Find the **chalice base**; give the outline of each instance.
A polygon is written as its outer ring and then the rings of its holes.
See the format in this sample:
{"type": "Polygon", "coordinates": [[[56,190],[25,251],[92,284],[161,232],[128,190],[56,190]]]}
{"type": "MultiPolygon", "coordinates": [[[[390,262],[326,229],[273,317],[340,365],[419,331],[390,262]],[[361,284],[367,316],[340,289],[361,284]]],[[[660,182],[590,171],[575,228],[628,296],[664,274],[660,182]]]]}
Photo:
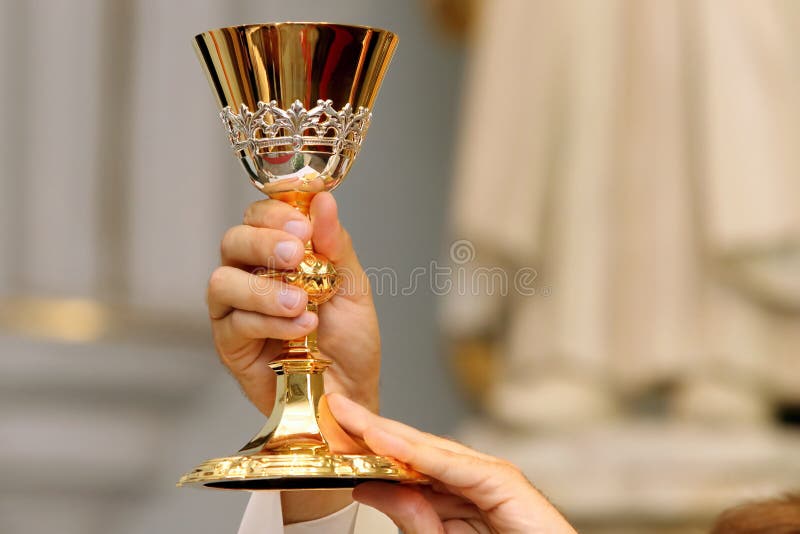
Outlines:
{"type": "MultiPolygon", "coordinates": [[[[385,456],[366,454],[340,454],[331,452],[319,423],[321,417],[319,405],[324,392],[323,374],[330,361],[317,358],[287,358],[274,361],[270,365],[277,373],[275,406],[264,427],[236,455],[207,460],[182,477],[177,485],[236,490],[286,490],[350,488],[367,481],[378,481],[413,484],[428,483],[427,479],[401,462],[385,456]]],[[[297,350],[302,354],[309,347],[298,345],[297,350]]]]}
{"type": "Polygon", "coordinates": [[[351,488],[363,482],[374,481],[407,484],[425,483],[424,477],[394,459],[376,455],[354,455],[334,454],[327,451],[312,453],[260,453],[244,456],[234,456],[208,460],[181,478],[178,486],[202,486],[214,489],[261,491],[268,490],[313,490],[351,488]]]}

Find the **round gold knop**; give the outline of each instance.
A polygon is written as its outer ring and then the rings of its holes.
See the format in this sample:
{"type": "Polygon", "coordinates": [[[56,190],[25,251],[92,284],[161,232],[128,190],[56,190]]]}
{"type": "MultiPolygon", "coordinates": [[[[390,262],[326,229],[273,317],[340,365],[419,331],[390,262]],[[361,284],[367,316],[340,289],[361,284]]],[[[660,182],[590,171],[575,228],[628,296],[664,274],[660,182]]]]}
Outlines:
{"type": "Polygon", "coordinates": [[[317,305],[328,301],[334,296],[338,288],[340,280],[334,265],[323,255],[307,250],[303,259],[296,271],[283,273],[283,281],[307,291],[309,302],[317,305]]]}

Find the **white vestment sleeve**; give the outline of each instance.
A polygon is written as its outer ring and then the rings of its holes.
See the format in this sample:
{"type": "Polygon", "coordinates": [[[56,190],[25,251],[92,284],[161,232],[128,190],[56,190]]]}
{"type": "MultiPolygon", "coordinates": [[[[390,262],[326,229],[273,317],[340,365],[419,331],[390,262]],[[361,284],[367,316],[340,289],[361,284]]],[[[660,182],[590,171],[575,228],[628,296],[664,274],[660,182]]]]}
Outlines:
{"type": "Polygon", "coordinates": [[[276,492],[253,492],[246,508],[238,533],[240,534],[353,534],[358,510],[358,503],[354,503],[328,516],[315,520],[283,526],[280,499],[280,494],[276,492]]]}
{"type": "Polygon", "coordinates": [[[253,492],[247,506],[239,528],[238,534],[282,534],[283,530],[281,504],[279,492],[253,492]]]}

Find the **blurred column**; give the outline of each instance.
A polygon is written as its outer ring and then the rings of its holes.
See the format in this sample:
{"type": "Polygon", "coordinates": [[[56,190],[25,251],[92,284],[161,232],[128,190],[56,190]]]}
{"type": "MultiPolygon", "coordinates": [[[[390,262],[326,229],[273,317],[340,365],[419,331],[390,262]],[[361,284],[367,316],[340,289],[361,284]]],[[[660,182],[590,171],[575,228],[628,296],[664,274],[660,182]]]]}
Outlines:
{"type": "Polygon", "coordinates": [[[98,245],[94,232],[97,222],[96,183],[100,176],[97,169],[98,124],[95,118],[101,114],[110,117],[107,110],[97,109],[101,100],[100,69],[102,6],[101,0],[82,0],[71,2],[26,2],[28,28],[23,29],[14,51],[16,61],[25,64],[24,91],[16,104],[23,112],[19,118],[25,125],[22,138],[12,139],[21,162],[17,197],[19,224],[16,229],[25,240],[19,252],[24,275],[21,281],[26,289],[49,296],[81,295],[94,296],[98,245]]]}
{"type": "Polygon", "coordinates": [[[218,261],[219,242],[226,227],[239,223],[246,204],[229,201],[240,191],[251,192],[254,200],[259,198],[230,152],[218,114],[217,104],[192,49],[192,36],[219,24],[224,5],[217,2],[163,2],[143,0],[138,3],[137,14],[139,22],[131,99],[127,104],[134,110],[130,123],[123,126],[131,131],[131,180],[127,216],[130,221],[130,298],[133,305],[150,309],[185,311],[201,307],[207,277],[218,261]]]}
{"type": "MultiPolygon", "coordinates": [[[[0,187],[0,468],[4,483],[0,491],[0,532],[51,532],[85,534],[118,531],[122,516],[144,514],[136,505],[159,484],[161,471],[174,478],[195,459],[182,464],[169,444],[209,381],[209,370],[219,371],[204,317],[203,288],[208,273],[217,261],[217,244],[223,228],[239,218],[241,207],[229,218],[223,160],[241,189],[250,188],[228,151],[213,99],[191,50],[191,36],[219,21],[224,4],[212,1],[184,2],[73,0],[0,3],[2,96],[6,106],[0,132],[0,187]]],[[[241,406],[237,387],[219,372],[227,402],[217,399],[221,406],[241,406]]],[[[211,448],[214,440],[201,440],[182,426],[187,438],[211,448]]]]}

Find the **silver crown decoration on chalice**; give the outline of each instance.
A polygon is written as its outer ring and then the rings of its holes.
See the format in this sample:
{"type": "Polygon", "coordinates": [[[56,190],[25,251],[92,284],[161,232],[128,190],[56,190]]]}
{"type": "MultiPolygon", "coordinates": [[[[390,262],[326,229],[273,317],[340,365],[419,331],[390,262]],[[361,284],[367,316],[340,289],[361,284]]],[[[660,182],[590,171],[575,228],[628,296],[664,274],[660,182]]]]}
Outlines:
{"type": "Polygon", "coordinates": [[[319,99],[315,107],[307,111],[301,101],[295,100],[289,108],[285,110],[279,107],[276,101],[267,102],[258,102],[256,110],[252,111],[244,104],[240,105],[239,113],[234,113],[229,105],[220,112],[220,117],[226,127],[231,146],[239,154],[247,150],[257,151],[260,149],[284,146],[291,146],[294,151],[300,151],[305,145],[322,145],[332,147],[334,154],[346,149],[357,152],[365,138],[372,115],[368,109],[361,106],[355,111],[348,102],[341,110],[334,109],[332,101],[319,99]]]}

